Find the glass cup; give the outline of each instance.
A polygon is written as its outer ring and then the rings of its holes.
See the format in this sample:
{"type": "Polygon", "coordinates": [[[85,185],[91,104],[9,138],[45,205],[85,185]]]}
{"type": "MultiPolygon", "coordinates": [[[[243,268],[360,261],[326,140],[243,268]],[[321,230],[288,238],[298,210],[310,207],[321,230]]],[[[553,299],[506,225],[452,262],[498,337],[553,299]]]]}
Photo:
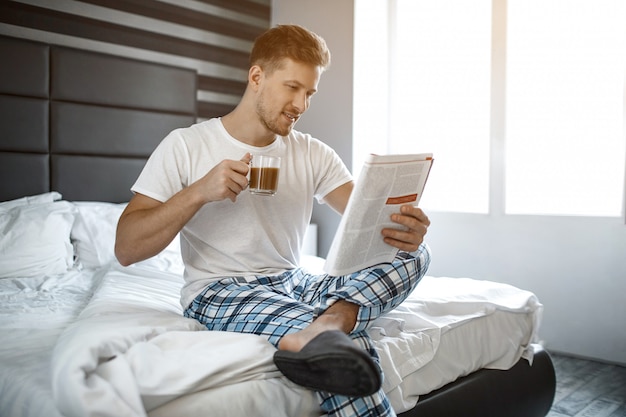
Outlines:
{"type": "Polygon", "coordinates": [[[277,191],[280,166],[280,157],[265,155],[253,155],[250,164],[249,189],[250,192],[255,195],[274,196],[277,191]]]}

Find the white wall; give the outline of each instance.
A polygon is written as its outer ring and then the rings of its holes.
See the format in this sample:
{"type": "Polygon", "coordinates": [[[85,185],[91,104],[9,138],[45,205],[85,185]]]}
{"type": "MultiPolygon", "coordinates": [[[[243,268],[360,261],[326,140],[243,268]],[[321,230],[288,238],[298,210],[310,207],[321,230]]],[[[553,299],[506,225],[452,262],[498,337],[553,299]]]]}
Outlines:
{"type": "Polygon", "coordinates": [[[505,282],[535,292],[544,306],[544,315],[540,335],[548,349],[611,362],[626,364],[626,262],[626,227],[621,219],[529,216],[500,216],[439,213],[429,213],[432,223],[427,238],[433,251],[433,261],[429,270],[430,276],[461,276],[505,282]]]}
{"type": "MultiPolygon", "coordinates": [[[[626,365],[626,226],[621,219],[564,217],[479,215],[429,213],[432,223],[427,239],[434,253],[429,275],[440,276],[462,276],[508,283],[535,292],[546,308],[540,335],[549,349],[626,365]]],[[[310,132],[335,148],[350,168],[352,156],[352,110],[353,0],[272,0],[272,23],[298,23],[316,31],[326,39],[333,54],[333,66],[322,78],[319,93],[315,96],[312,106],[298,125],[298,129],[310,132]]],[[[314,219],[320,226],[320,255],[326,254],[339,217],[328,210],[315,208],[314,219]]]]}

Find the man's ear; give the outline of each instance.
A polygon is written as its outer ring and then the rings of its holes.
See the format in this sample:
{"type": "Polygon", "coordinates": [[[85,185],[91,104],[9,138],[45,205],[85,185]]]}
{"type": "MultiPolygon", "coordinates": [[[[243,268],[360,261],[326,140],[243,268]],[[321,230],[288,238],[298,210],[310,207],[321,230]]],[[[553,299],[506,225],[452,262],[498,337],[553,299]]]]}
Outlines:
{"type": "Polygon", "coordinates": [[[258,87],[261,80],[263,76],[263,71],[261,67],[257,65],[255,65],[250,68],[248,76],[248,83],[256,90],[258,87]]]}

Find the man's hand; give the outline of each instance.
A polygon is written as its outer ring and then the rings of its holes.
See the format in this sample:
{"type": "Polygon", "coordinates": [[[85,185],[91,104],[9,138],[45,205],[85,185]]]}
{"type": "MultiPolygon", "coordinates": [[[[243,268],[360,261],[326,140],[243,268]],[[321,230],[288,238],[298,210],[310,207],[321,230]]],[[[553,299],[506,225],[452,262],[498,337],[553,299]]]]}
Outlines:
{"type": "Polygon", "coordinates": [[[410,252],[416,251],[421,243],[422,243],[427,232],[427,229],[430,224],[430,220],[422,210],[409,204],[400,207],[400,213],[396,213],[391,216],[391,220],[396,223],[406,227],[401,229],[387,228],[382,230],[382,234],[386,243],[403,251],[410,252]]]}
{"type": "Polygon", "coordinates": [[[246,153],[242,159],[238,161],[232,160],[225,160],[219,163],[214,167],[202,178],[192,185],[193,187],[204,196],[204,202],[220,201],[228,198],[235,203],[237,197],[248,185],[247,175],[249,170],[249,163],[251,159],[250,153],[246,153]]]}

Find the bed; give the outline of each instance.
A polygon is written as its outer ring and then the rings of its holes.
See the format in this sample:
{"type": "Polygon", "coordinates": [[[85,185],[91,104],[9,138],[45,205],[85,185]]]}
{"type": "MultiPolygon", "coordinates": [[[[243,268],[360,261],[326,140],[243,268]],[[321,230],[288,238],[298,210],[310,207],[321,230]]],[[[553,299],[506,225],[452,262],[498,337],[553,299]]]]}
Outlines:
{"type": "MultiPolygon", "coordinates": [[[[229,416],[320,416],[315,394],[286,380],[272,363],[273,347],[259,336],[206,331],[199,323],[183,317],[179,299],[183,267],[176,240],[158,256],[128,267],[121,267],[112,255],[116,221],[131,195],[129,189],[151,151],[170,130],[196,122],[196,73],[191,70],[0,36],[0,53],[5,63],[0,68],[0,324],[0,415],[9,417],[218,415],[229,416]]],[[[550,356],[537,342],[543,306],[533,293],[501,283],[473,279],[426,276],[415,291],[397,310],[377,320],[370,331],[385,370],[384,388],[399,416],[476,416],[539,417],[548,414],[555,392],[555,375],[550,356]]],[[[323,260],[307,253],[301,262],[313,270],[320,268],[323,260]]]]}

